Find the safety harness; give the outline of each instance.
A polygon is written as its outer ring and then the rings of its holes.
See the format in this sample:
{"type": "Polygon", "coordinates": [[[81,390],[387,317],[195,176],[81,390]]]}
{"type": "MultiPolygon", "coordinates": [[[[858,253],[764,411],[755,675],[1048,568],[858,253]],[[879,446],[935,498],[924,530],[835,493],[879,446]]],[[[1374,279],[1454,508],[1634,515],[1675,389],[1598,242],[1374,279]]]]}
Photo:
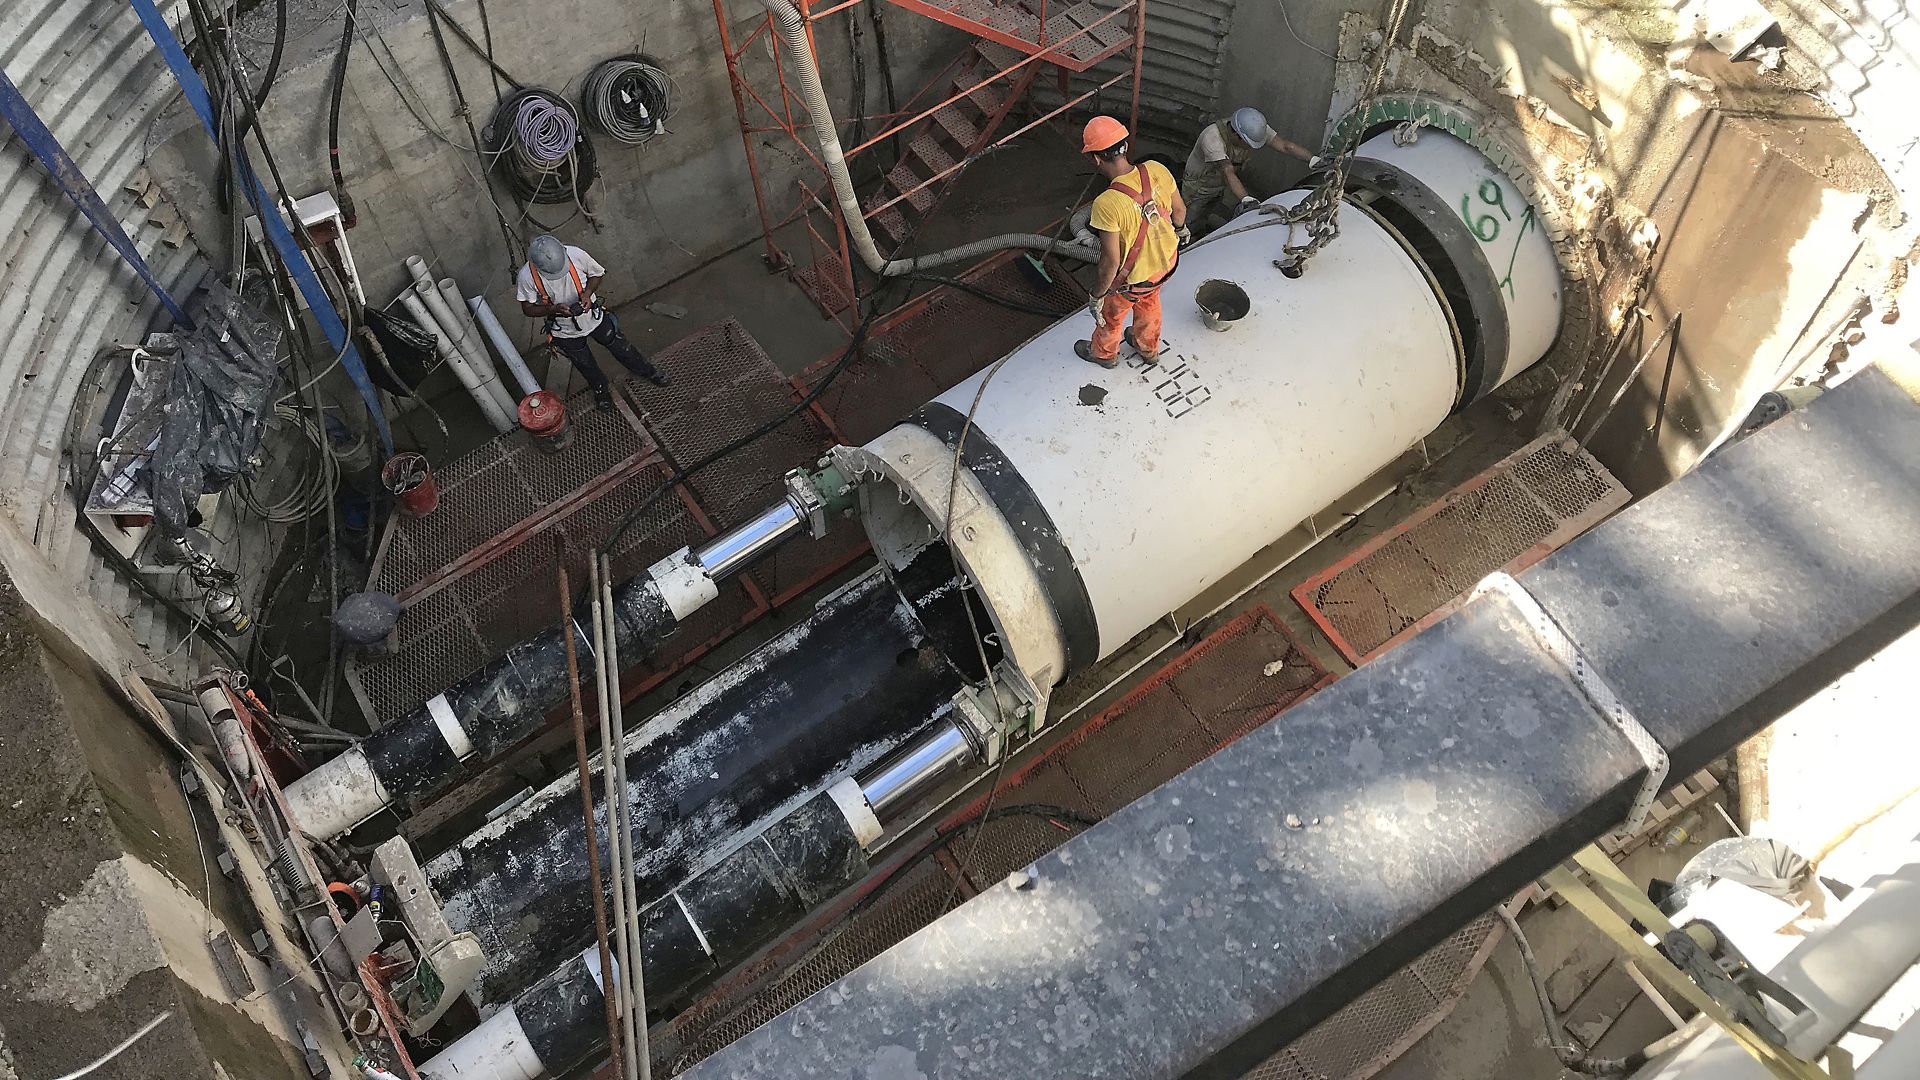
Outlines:
{"type": "Polygon", "coordinates": [[[1159,287],[1177,269],[1178,255],[1176,250],[1173,262],[1161,276],[1149,282],[1131,283],[1130,277],[1142,251],[1151,224],[1160,218],[1159,206],[1152,196],[1151,183],[1146,166],[1144,162],[1136,168],[1134,176],[1138,186],[1130,188],[1117,178],[1108,186],[1130,197],[1135,203],[1140,215],[1140,223],[1135,236],[1123,259],[1118,276],[1122,284],[1114,287],[1114,291],[1130,295],[1143,295],[1159,287]]]}
{"type": "MultiPolygon", "coordinates": [[[[549,304],[553,302],[544,284],[543,277],[537,266],[533,266],[530,261],[529,268],[538,295],[542,303],[549,304]]],[[[566,261],[566,269],[576,288],[576,303],[586,296],[584,284],[569,256],[566,261]]],[[[549,316],[546,324],[547,334],[550,342],[553,336],[553,320],[558,316],[549,316]]],[[[568,317],[577,319],[574,327],[578,327],[577,318],[573,316],[568,317]]]]}

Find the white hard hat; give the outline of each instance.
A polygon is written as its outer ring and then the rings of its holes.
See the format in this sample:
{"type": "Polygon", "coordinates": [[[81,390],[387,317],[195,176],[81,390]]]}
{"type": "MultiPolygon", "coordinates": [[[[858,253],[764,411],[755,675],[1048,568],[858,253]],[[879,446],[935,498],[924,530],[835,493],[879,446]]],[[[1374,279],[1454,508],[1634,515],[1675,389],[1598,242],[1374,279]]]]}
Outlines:
{"type": "Polygon", "coordinates": [[[1251,146],[1257,148],[1262,146],[1272,139],[1274,133],[1263,114],[1258,110],[1248,106],[1235,110],[1230,120],[1230,125],[1239,136],[1251,146]]]}
{"type": "Polygon", "coordinates": [[[533,238],[529,245],[529,260],[540,273],[547,275],[557,275],[565,269],[567,261],[565,245],[555,237],[547,234],[542,234],[533,238]]]}

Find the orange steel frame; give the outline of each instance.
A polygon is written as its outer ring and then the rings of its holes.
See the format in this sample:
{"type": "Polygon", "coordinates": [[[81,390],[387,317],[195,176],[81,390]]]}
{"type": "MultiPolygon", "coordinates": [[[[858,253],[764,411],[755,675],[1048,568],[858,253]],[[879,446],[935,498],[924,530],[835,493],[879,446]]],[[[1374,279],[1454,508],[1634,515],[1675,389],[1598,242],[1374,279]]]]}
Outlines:
{"type": "MultiPolygon", "coordinates": [[[[785,74],[786,59],[771,12],[753,20],[751,30],[735,45],[724,0],[711,0],[763,237],[763,258],[771,268],[792,273],[797,269],[795,260],[776,242],[775,233],[798,218],[805,218],[810,247],[836,255],[843,274],[838,284],[848,298],[855,297],[853,257],[845,222],[836,201],[819,194],[827,190],[828,169],[802,131],[811,125],[785,74]],[[792,209],[775,217],[753,143],[755,134],[786,134],[820,173],[818,185],[801,181],[801,195],[792,209]],[[771,48],[777,106],[748,79],[740,59],[765,35],[771,48]],[[831,238],[815,227],[811,211],[818,209],[830,215],[831,238]]],[[[951,182],[976,156],[1001,146],[1124,80],[1129,81],[1128,126],[1137,128],[1146,21],[1146,0],[1130,0],[1071,33],[1048,41],[1046,28],[1048,2],[1066,6],[1066,0],[1040,0],[1037,42],[1024,42],[990,31],[984,35],[1017,50],[1038,49],[980,81],[916,112],[910,111],[955,65],[946,65],[897,112],[838,119],[843,126],[855,119],[886,122],[886,128],[843,152],[849,167],[857,156],[899,135],[986,84],[1005,80],[1012,89],[1004,109],[1010,109],[1040,71],[1036,64],[1060,56],[1054,51],[1125,15],[1131,18],[1130,68],[1069,99],[1065,93],[1065,70],[1061,71],[1063,103],[1012,132],[976,146],[961,160],[881,204],[863,210],[866,220],[937,183],[951,182]]],[[[838,0],[815,9],[814,0],[792,0],[805,22],[809,49],[815,52],[814,25],[827,17],[844,13],[850,18],[862,0],[838,0]]],[[[870,1],[893,2],[903,10],[928,14],[927,5],[884,0],[870,1]]],[[[851,333],[852,321],[835,312],[827,312],[851,333]]]]}

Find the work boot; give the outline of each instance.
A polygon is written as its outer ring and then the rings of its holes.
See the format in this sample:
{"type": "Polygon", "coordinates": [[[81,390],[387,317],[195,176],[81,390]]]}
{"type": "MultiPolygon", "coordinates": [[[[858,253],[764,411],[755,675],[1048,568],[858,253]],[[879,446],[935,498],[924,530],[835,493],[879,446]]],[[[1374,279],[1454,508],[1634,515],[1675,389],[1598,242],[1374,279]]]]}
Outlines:
{"type": "Polygon", "coordinates": [[[1099,358],[1093,354],[1091,340],[1083,339],[1075,342],[1074,351],[1079,358],[1110,370],[1119,368],[1118,358],[1099,358]]]}
{"type": "Polygon", "coordinates": [[[656,387],[664,388],[671,385],[671,380],[666,374],[656,369],[642,378],[656,387]]]}
{"type": "Polygon", "coordinates": [[[1127,327],[1123,332],[1123,338],[1128,345],[1136,350],[1143,362],[1149,365],[1154,365],[1158,363],[1159,351],[1150,354],[1141,349],[1134,337],[1133,327],[1127,327]]]}
{"type": "Polygon", "coordinates": [[[593,396],[598,410],[603,411],[612,411],[615,407],[615,402],[609,387],[593,387],[593,396]]]}

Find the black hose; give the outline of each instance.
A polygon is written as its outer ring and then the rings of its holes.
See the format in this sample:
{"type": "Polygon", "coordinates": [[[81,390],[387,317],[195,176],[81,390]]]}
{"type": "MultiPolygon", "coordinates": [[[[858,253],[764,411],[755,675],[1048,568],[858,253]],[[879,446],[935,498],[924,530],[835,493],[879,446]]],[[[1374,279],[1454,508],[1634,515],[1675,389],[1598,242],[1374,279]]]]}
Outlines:
{"type": "Polygon", "coordinates": [[[1573,1045],[1558,1021],[1540,967],[1528,941],[1517,920],[1503,905],[1494,909],[1513,939],[1534,990],[1546,1026],[1550,1047],[1565,1069],[1585,1075],[1605,1077],[1626,1076],[1636,1072],[1653,1058],[1671,1049],[1691,1034],[1691,1028],[1685,1027],[1662,1039],[1623,1058],[1603,1058],[1592,1056],[1573,1045]]]}
{"type": "MultiPolygon", "coordinates": [[[[877,3],[866,5],[874,34],[876,52],[889,114],[889,127],[895,122],[900,110],[885,31],[882,9],[885,5],[877,3]]],[[[900,155],[899,142],[900,136],[897,131],[888,140],[889,154],[892,161],[897,162],[900,155]]]]}
{"type": "MultiPolygon", "coordinates": [[[[345,17],[340,42],[334,59],[328,127],[328,142],[329,164],[336,195],[344,196],[345,183],[340,163],[339,133],[341,108],[348,60],[356,23],[358,0],[346,0],[345,17]]],[[[351,219],[351,214],[343,203],[343,215],[351,219]]]]}
{"type": "Polygon", "coordinates": [[[254,107],[256,111],[263,106],[277,78],[283,57],[287,28],[287,0],[276,0],[274,41],[270,57],[263,74],[261,83],[253,98],[254,107]]]}
{"type": "Polygon", "coordinates": [[[1066,310],[1051,309],[1025,303],[963,279],[927,274],[908,274],[899,276],[903,279],[950,287],[1016,312],[1055,319],[1063,317],[1078,309],[1078,305],[1066,310]]]}
{"type": "Polygon", "coordinates": [[[784,412],[716,449],[704,457],[672,473],[621,519],[602,547],[606,551],[614,551],[629,528],[656,503],[676,486],[706,468],[776,430],[811,406],[841,374],[859,351],[876,316],[870,311],[856,327],[848,343],[815,385],[798,401],[784,412]]]}
{"type": "Polygon", "coordinates": [[[674,111],[674,83],[665,71],[640,54],[630,54],[611,59],[595,66],[584,78],[580,98],[580,111],[587,124],[596,131],[628,145],[642,145],[666,131],[666,122],[674,111]]]}

